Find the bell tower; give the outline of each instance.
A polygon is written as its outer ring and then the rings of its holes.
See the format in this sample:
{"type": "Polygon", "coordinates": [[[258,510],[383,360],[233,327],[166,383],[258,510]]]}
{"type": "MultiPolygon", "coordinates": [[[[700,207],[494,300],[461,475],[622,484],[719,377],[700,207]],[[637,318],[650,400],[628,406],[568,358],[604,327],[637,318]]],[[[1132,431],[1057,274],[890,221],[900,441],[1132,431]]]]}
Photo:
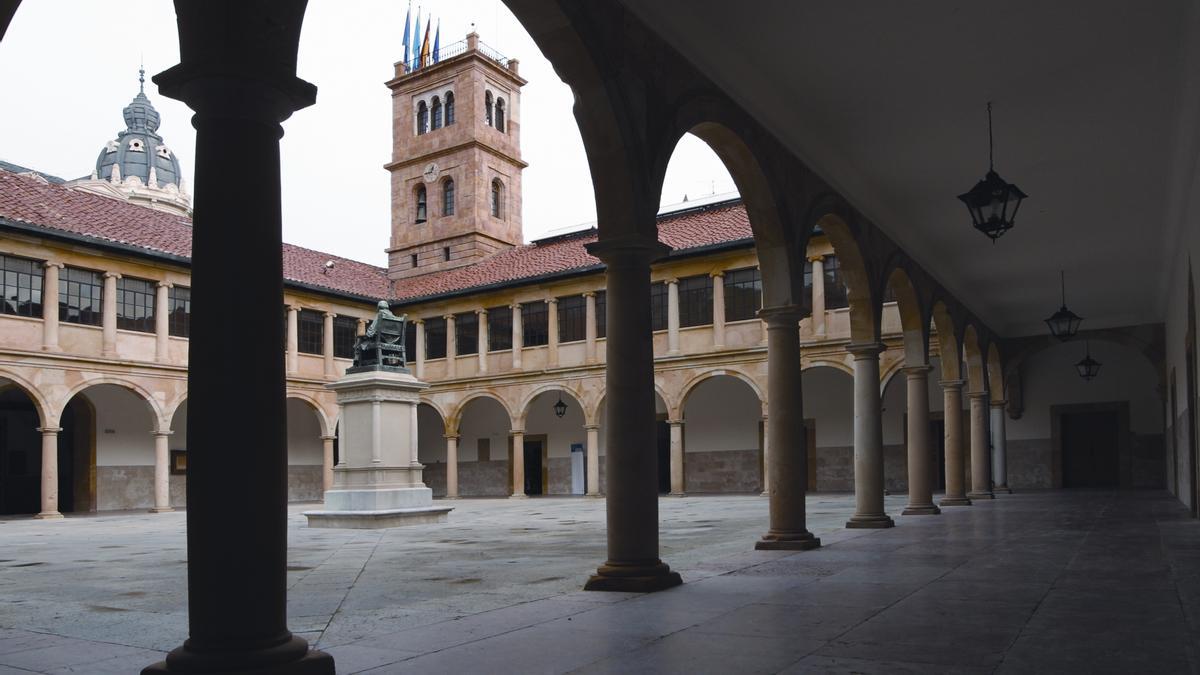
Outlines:
{"type": "Polygon", "coordinates": [[[393,156],[385,167],[391,174],[391,237],[388,249],[390,279],[401,279],[469,264],[494,253],[522,243],[521,204],[521,171],[526,165],[520,154],[520,89],[527,82],[518,75],[518,60],[505,58],[480,42],[474,31],[465,40],[441,49],[435,62],[433,55],[395,64],[395,77],[386,83],[393,95],[393,156]]]}

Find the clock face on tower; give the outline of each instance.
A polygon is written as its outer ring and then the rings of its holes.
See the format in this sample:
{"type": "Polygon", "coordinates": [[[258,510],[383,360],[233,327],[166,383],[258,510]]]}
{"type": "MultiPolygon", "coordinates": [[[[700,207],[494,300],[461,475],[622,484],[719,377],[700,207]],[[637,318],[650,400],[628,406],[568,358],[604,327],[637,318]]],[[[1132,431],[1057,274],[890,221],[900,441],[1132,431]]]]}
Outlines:
{"type": "Polygon", "coordinates": [[[432,183],[437,179],[440,173],[440,168],[436,162],[430,162],[426,167],[424,171],[424,178],[426,182],[432,183]]]}

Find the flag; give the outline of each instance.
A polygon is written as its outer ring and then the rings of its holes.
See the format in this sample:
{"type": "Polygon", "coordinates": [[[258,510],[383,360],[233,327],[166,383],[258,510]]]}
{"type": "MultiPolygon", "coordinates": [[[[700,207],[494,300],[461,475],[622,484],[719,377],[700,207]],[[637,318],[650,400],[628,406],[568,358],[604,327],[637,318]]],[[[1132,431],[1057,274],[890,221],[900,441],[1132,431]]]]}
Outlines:
{"type": "Polygon", "coordinates": [[[437,30],[436,30],[432,53],[432,59],[434,63],[440,62],[440,18],[439,20],[437,30]]]}
{"type": "Polygon", "coordinates": [[[420,52],[420,67],[428,66],[430,54],[430,37],[429,32],[431,21],[427,21],[425,29],[425,32],[420,52]]]}
{"type": "Polygon", "coordinates": [[[419,42],[421,38],[421,30],[420,9],[419,7],[415,22],[415,27],[412,38],[413,61],[411,65],[413,70],[420,67],[420,47],[419,42]]]}
{"type": "Polygon", "coordinates": [[[404,27],[404,31],[402,43],[404,48],[404,55],[403,59],[406,65],[410,62],[410,32],[411,4],[410,2],[406,17],[404,27]]]}

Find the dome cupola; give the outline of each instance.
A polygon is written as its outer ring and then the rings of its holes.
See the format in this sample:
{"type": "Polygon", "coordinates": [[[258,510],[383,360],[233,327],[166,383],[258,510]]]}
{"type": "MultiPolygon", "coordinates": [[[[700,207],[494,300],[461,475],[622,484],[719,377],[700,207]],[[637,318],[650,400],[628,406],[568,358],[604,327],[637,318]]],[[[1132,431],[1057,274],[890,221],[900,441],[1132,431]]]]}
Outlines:
{"type": "Polygon", "coordinates": [[[94,177],[116,183],[162,189],[171,184],[176,189],[181,189],[181,173],[179,163],[174,153],[157,133],[160,122],[160,116],[144,92],[144,68],[139,73],[139,92],[123,110],[126,129],[118,133],[117,138],[107,142],[97,158],[94,177]]]}

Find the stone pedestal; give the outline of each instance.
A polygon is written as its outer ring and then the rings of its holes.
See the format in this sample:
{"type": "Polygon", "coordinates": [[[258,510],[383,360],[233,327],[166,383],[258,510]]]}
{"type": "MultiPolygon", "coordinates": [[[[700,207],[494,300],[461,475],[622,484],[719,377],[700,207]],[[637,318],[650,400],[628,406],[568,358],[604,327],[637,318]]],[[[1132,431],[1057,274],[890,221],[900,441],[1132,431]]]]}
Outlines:
{"type": "Polygon", "coordinates": [[[417,418],[418,392],[428,387],[408,373],[383,370],[368,370],[349,374],[326,387],[335,391],[343,414],[340,426],[340,463],[334,468],[333,488],[325,493],[325,510],[305,512],[310,527],[375,529],[446,521],[450,507],[433,507],[432,490],[422,482],[423,466],[417,461],[417,418]]]}

